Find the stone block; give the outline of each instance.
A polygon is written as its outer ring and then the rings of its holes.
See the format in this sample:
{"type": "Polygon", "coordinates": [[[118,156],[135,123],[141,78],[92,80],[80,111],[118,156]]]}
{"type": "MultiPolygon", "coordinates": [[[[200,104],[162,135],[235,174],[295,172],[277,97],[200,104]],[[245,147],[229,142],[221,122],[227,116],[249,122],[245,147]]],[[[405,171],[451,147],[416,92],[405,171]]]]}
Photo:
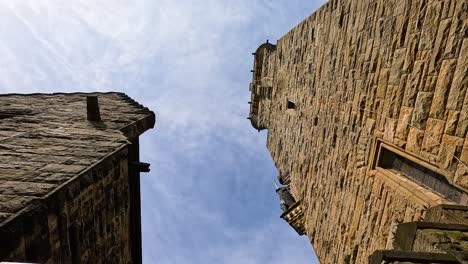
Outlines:
{"type": "Polygon", "coordinates": [[[410,72],[413,68],[414,63],[416,59],[416,55],[418,48],[420,38],[420,34],[419,32],[417,33],[410,33],[406,39],[406,41],[410,43],[408,43],[406,52],[405,61],[403,65],[403,72],[410,73],[410,72]]]}
{"type": "Polygon", "coordinates": [[[438,154],[439,150],[440,142],[444,133],[445,121],[430,118],[428,119],[422,146],[422,150],[428,152],[432,154],[438,154]]]}
{"type": "Polygon", "coordinates": [[[419,50],[429,50],[433,48],[437,33],[441,14],[442,10],[442,1],[431,1],[427,3],[427,10],[424,17],[423,27],[420,44],[419,45],[419,50]]]}
{"type": "Polygon", "coordinates": [[[406,140],[408,134],[409,128],[410,123],[412,118],[413,108],[403,106],[400,111],[399,119],[398,122],[396,130],[396,137],[402,140],[406,140]]]}
{"type": "Polygon", "coordinates": [[[396,120],[388,119],[385,124],[385,128],[383,136],[384,139],[388,141],[393,141],[393,139],[395,135],[396,126],[397,122],[396,120]]]}
{"type": "Polygon", "coordinates": [[[457,205],[443,204],[433,207],[429,208],[426,212],[425,221],[429,222],[433,222],[449,224],[468,224],[468,206],[457,205]]]}
{"type": "Polygon", "coordinates": [[[439,151],[438,162],[444,170],[454,173],[458,162],[455,155],[460,155],[461,149],[465,139],[454,136],[447,135],[443,135],[441,143],[441,147],[439,151]]]}
{"type": "Polygon", "coordinates": [[[399,85],[400,79],[403,72],[403,68],[405,60],[406,50],[406,48],[397,49],[394,53],[393,61],[390,73],[389,75],[388,84],[393,85],[399,85]]]}
{"type": "Polygon", "coordinates": [[[412,126],[409,130],[409,133],[407,139],[406,150],[407,150],[416,154],[417,154],[421,151],[421,147],[424,136],[424,132],[423,131],[413,127],[412,126]]]}
{"type": "Polygon", "coordinates": [[[454,178],[454,183],[466,189],[468,189],[468,167],[466,163],[464,164],[458,164],[457,167],[454,178]]]}
{"type": "Polygon", "coordinates": [[[447,120],[445,129],[444,134],[453,135],[455,135],[455,133],[459,118],[460,114],[460,111],[458,111],[448,110],[447,116],[447,120]]]}
{"type": "Polygon", "coordinates": [[[465,141],[460,157],[461,162],[463,162],[468,165],[468,141],[466,138],[465,141]]]}
{"type": "Polygon", "coordinates": [[[390,72],[388,68],[382,68],[380,72],[378,82],[376,94],[376,98],[383,99],[385,98],[386,91],[388,83],[389,75],[390,72]]]}
{"type": "Polygon", "coordinates": [[[468,92],[466,92],[464,103],[461,111],[460,114],[456,131],[455,135],[462,138],[466,137],[468,129],[468,92]]]}
{"type": "Polygon", "coordinates": [[[446,45],[444,56],[444,58],[457,58],[461,53],[460,48],[463,42],[466,38],[467,22],[466,24],[467,12],[467,5],[466,1],[453,1],[454,9],[453,13],[451,26],[446,45]]]}
{"type": "Polygon", "coordinates": [[[438,30],[435,42],[434,49],[432,50],[432,54],[429,65],[429,71],[428,69],[429,74],[434,74],[438,73],[440,68],[442,59],[443,59],[443,55],[445,51],[445,45],[450,28],[451,22],[451,18],[441,20],[438,30]]]}
{"type": "Polygon", "coordinates": [[[457,60],[443,60],[440,72],[438,76],[437,82],[431,107],[430,116],[433,118],[444,119],[446,102],[447,102],[448,93],[450,89],[457,60]]]}
{"type": "Polygon", "coordinates": [[[451,84],[450,92],[448,96],[447,105],[447,109],[456,110],[461,110],[466,92],[467,92],[468,84],[468,40],[464,40],[462,46],[460,55],[458,59],[455,71],[453,75],[453,80],[451,84]]]}
{"type": "Polygon", "coordinates": [[[425,92],[419,92],[416,99],[415,105],[412,116],[411,125],[417,128],[422,130],[425,129],[427,118],[429,117],[429,113],[434,94],[433,93],[425,92]]]}
{"type": "Polygon", "coordinates": [[[389,264],[421,264],[425,263],[438,264],[454,264],[459,263],[456,258],[448,254],[444,253],[422,252],[403,251],[391,250],[379,250],[370,255],[368,264],[380,264],[384,263],[389,264]]]}

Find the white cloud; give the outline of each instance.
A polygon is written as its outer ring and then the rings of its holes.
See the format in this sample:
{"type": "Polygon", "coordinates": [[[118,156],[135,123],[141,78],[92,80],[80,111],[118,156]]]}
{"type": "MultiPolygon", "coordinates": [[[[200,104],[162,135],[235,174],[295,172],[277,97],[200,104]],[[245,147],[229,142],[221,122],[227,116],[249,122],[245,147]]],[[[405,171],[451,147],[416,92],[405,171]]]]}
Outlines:
{"type": "Polygon", "coordinates": [[[115,90],[124,91],[135,99],[157,112],[157,131],[148,131],[141,140],[142,158],[153,163],[152,174],[142,176],[143,202],[144,254],[146,263],[310,263],[312,254],[307,241],[296,237],[293,230],[278,218],[279,210],[271,182],[276,172],[265,146],[265,133],[257,134],[245,118],[248,112],[248,85],[252,63],[251,52],[268,37],[273,42],[325,1],[307,3],[297,0],[286,1],[248,0],[231,1],[209,0],[204,1],[188,0],[137,0],[133,1],[101,0],[62,1],[56,0],[0,0],[0,92],[102,91],[115,90]]]}

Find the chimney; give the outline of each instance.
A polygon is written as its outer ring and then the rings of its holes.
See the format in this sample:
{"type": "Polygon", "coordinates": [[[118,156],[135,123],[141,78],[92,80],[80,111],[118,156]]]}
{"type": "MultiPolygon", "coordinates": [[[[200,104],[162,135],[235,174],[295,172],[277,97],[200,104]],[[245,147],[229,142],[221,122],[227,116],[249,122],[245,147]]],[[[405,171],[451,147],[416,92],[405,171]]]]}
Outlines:
{"type": "Polygon", "coordinates": [[[96,122],[100,122],[101,120],[100,112],[99,107],[98,97],[94,95],[90,95],[88,96],[87,97],[87,119],[90,121],[96,122]]]}

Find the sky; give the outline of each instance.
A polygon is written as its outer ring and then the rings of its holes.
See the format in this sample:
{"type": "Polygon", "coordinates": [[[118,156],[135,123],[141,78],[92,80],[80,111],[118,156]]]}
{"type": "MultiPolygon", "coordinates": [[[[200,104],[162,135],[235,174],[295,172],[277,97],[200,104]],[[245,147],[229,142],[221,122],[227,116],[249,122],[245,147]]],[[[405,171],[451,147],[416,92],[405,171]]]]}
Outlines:
{"type": "Polygon", "coordinates": [[[80,1],[46,0],[0,0],[0,93],[25,93],[115,91],[124,92],[156,113],[156,128],[145,133],[140,139],[141,160],[151,163],[151,173],[141,175],[142,201],[143,263],[177,264],[238,263],[249,264],[318,263],[306,236],[299,237],[290,226],[279,217],[281,210],[273,183],[277,173],[266,147],[266,131],[256,132],[247,120],[250,96],[248,89],[253,61],[252,52],[268,38],[272,44],[326,1],[284,0],[151,0],[84,0],[80,1]]]}

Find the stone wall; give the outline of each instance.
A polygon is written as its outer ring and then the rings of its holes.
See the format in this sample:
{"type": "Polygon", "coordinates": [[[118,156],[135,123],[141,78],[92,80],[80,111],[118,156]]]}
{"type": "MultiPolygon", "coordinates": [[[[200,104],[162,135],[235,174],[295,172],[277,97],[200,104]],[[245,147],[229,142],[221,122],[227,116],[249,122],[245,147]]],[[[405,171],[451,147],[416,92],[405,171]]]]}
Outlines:
{"type": "MultiPolygon", "coordinates": [[[[30,261],[40,263],[127,263],[131,262],[129,239],[129,210],[130,204],[127,153],[128,149],[124,148],[107,158],[100,164],[94,168],[79,175],[56,192],[52,194],[43,201],[34,203],[24,209],[21,216],[4,224],[0,229],[0,259],[8,261],[30,261]]],[[[18,199],[16,203],[22,203],[18,199]]]]}
{"type": "Polygon", "coordinates": [[[306,231],[322,263],[366,263],[370,252],[386,247],[391,228],[398,223],[423,219],[427,205],[416,201],[413,195],[392,184],[369,168],[373,153],[372,146],[375,138],[379,138],[433,165],[453,184],[467,192],[468,186],[468,95],[467,91],[468,43],[468,2],[459,0],[332,0],[298,25],[278,41],[275,51],[270,54],[262,70],[262,79],[271,79],[272,97],[261,100],[258,119],[268,123],[268,146],[279,173],[289,173],[293,195],[304,205],[306,231]],[[295,102],[295,109],[287,109],[287,100],[295,102]]]}
{"type": "Polygon", "coordinates": [[[87,116],[87,94],[80,93],[62,94],[0,95],[0,261],[21,261],[39,263],[141,263],[139,176],[138,136],[153,127],[155,122],[154,113],[121,93],[92,93],[98,98],[102,121],[88,121],[87,116]]]}

